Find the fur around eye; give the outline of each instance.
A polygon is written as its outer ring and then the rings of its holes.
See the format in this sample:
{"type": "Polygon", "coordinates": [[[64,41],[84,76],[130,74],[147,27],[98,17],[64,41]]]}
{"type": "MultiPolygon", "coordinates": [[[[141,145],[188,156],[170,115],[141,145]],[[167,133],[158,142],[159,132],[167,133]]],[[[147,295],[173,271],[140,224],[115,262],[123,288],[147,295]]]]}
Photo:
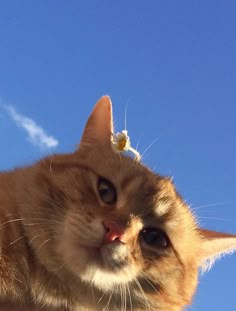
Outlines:
{"type": "Polygon", "coordinates": [[[109,181],[103,178],[99,178],[98,183],[98,187],[97,185],[99,195],[101,200],[105,203],[108,204],[113,204],[116,202],[117,198],[116,190],[112,183],[109,181]]]}
{"type": "Polygon", "coordinates": [[[161,249],[165,249],[169,247],[170,246],[170,242],[168,237],[166,233],[162,230],[157,228],[145,228],[140,232],[140,236],[142,240],[143,241],[148,245],[152,247],[155,247],[161,249]]]}

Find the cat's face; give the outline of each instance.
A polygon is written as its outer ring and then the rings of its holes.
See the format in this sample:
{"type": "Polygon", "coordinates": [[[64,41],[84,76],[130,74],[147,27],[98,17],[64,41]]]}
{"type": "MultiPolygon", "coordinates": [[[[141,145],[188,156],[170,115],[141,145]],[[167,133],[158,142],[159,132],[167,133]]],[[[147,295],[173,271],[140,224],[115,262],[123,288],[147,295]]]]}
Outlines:
{"type": "MultiPolygon", "coordinates": [[[[192,259],[197,256],[196,242],[200,239],[197,234],[194,220],[190,212],[176,192],[172,183],[169,179],[160,177],[129,158],[104,152],[101,158],[97,155],[95,160],[92,156],[82,164],[68,169],[68,178],[73,178],[74,182],[73,189],[78,192],[78,197],[68,204],[59,245],[59,251],[69,269],[86,281],[91,282],[101,289],[110,290],[115,285],[126,284],[137,280],[152,293],[154,290],[163,291],[167,288],[171,288],[171,293],[181,291],[183,282],[188,282],[190,287],[195,286],[197,265],[192,259]],[[188,269],[188,274],[184,273],[188,269]],[[195,248],[190,247],[194,244],[195,248]]],[[[70,181],[64,181],[66,185],[70,181]]]]}
{"type": "MultiPolygon", "coordinates": [[[[131,299],[127,302],[127,306],[135,305],[135,300],[140,306],[150,304],[154,310],[177,310],[190,302],[197,283],[197,272],[201,262],[207,256],[203,247],[203,232],[198,228],[194,218],[188,207],[177,193],[171,180],[154,173],[134,159],[114,153],[110,146],[110,131],[105,135],[107,129],[100,128],[99,134],[94,141],[92,137],[96,136],[95,116],[92,114],[85,130],[79,150],[75,154],[51,157],[39,163],[36,168],[35,181],[39,190],[33,194],[31,213],[48,219],[44,235],[31,241],[37,251],[41,261],[50,268],[56,263],[55,273],[59,274],[68,271],[73,275],[88,284],[108,294],[120,292],[120,288],[126,288],[131,299]],[[41,246],[48,236],[50,231],[50,243],[41,246]]],[[[31,230],[32,240],[35,234],[31,230]]]]}
{"type": "MultiPolygon", "coordinates": [[[[140,292],[139,285],[144,292],[152,297],[159,296],[158,301],[180,302],[189,300],[192,292],[196,285],[198,248],[199,238],[194,219],[188,208],[176,192],[170,179],[155,174],[142,165],[130,158],[115,154],[110,150],[97,152],[96,148],[89,153],[82,153],[65,157],[55,157],[50,164],[50,158],[43,163],[44,168],[51,166],[51,174],[41,169],[43,184],[48,186],[45,195],[50,197],[58,206],[51,206],[51,216],[55,210],[54,220],[59,220],[58,224],[47,222],[54,234],[52,243],[46,244],[44,250],[52,252],[55,257],[60,258],[60,265],[84,281],[108,293],[122,285],[128,284],[136,293],[140,292]],[[184,289],[183,284],[189,284],[184,289]]],[[[42,219],[47,216],[42,214],[42,219]]]]}

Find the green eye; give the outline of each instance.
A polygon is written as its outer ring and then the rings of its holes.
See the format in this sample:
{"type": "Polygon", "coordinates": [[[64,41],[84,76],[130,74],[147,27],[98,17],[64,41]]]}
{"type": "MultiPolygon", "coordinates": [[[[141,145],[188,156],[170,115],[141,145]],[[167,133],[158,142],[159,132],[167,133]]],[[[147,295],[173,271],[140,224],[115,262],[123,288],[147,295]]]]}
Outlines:
{"type": "Polygon", "coordinates": [[[117,198],[116,190],[112,183],[109,181],[103,178],[99,178],[98,183],[98,190],[100,197],[100,198],[104,203],[109,204],[113,204],[116,202],[117,198]]]}

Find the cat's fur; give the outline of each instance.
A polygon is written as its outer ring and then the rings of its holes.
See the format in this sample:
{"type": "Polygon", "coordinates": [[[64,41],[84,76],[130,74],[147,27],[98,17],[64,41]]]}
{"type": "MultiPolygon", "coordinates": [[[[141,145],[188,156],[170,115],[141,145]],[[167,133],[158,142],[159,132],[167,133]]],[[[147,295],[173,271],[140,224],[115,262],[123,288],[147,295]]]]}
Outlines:
{"type": "Polygon", "coordinates": [[[114,153],[111,147],[112,129],[112,109],[109,97],[104,96],[97,103],[87,123],[78,150],[71,154],[50,156],[29,167],[0,174],[0,310],[12,310],[14,304],[27,304],[22,310],[33,310],[33,304],[39,307],[44,306],[46,310],[57,308],[62,310],[79,311],[123,310],[178,311],[190,304],[198,282],[198,270],[207,262],[222,254],[236,249],[236,236],[199,229],[196,221],[189,208],[177,193],[171,180],[156,174],[130,157],[114,153]],[[167,247],[151,246],[143,240],[141,233],[144,228],[156,228],[167,235],[169,243],[167,247]],[[106,204],[102,201],[98,191],[98,177],[108,179],[116,188],[117,198],[112,204],[106,204]],[[111,223],[123,233],[116,239],[106,241],[109,227],[111,223]]]}

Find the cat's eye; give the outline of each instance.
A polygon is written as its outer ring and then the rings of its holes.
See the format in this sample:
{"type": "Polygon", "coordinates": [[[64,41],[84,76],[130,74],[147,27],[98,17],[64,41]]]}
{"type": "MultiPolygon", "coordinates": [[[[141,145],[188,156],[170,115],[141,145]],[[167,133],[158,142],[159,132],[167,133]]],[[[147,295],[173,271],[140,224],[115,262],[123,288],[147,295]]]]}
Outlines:
{"type": "Polygon", "coordinates": [[[116,202],[117,198],[116,190],[112,183],[109,181],[103,178],[99,178],[98,183],[98,190],[100,197],[100,198],[104,203],[109,204],[113,204],[116,202]]]}
{"type": "Polygon", "coordinates": [[[152,247],[155,247],[161,249],[165,249],[169,247],[170,246],[170,242],[168,237],[166,233],[162,230],[157,228],[145,228],[140,232],[140,236],[143,241],[148,245],[152,247]]]}

